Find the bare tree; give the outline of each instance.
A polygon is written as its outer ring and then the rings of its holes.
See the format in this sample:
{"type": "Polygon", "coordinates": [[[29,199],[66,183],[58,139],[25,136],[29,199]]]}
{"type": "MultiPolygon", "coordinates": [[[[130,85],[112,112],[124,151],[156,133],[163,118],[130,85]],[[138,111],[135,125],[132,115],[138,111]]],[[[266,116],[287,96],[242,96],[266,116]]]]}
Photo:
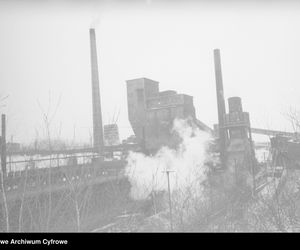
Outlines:
{"type": "Polygon", "coordinates": [[[19,232],[21,232],[22,228],[23,211],[24,203],[26,192],[27,184],[28,170],[28,166],[26,166],[25,169],[25,178],[23,186],[23,190],[21,202],[19,214],[19,232]]]}
{"type": "MultiPolygon", "coordinates": [[[[51,96],[49,91],[49,98],[48,107],[46,113],[38,101],[39,106],[42,112],[44,124],[45,126],[46,134],[48,142],[48,147],[51,153],[53,151],[52,142],[51,131],[51,127],[50,127],[54,119],[60,104],[61,100],[61,95],[60,95],[53,113],[51,113],[51,96]]],[[[49,231],[49,226],[51,218],[52,200],[52,183],[51,174],[52,162],[51,158],[49,162],[48,175],[48,180],[49,192],[48,196],[49,198],[48,203],[49,201],[48,208],[48,213],[47,217],[46,230],[49,231]]],[[[52,153],[51,156],[52,158],[52,153]]]]}
{"type": "Polygon", "coordinates": [[[6,192],[5,187],[4,178],[4,174],[2,170],[2,168],[0,168],[0,172],[1,178],[0,177],[1,185],[2,193],[4,208],[4,219],[6,223],[6,232],[9,232],[10,229],[9,224],[9,217],[8,208],[6,192]]]}
{"type": "Polygon", "coordinates": [[[292,127],[294,133],[300,133],[300,112],[297,108],[289,107],[288,111],[283,114],[285,117],[290,123],[292,127]]]}

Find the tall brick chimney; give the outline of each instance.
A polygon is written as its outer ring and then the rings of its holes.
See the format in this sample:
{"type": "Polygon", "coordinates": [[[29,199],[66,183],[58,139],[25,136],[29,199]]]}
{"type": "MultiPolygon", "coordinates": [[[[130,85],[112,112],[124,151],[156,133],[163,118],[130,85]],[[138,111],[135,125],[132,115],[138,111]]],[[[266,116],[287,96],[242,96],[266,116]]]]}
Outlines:
{"type": "Polygon", "coordinates": [[[92,96],[93,118],[93,146],[96,152],[102,155],[104,143],[103,142],[103,133],[102,120],[101,105],[100,92],[99,85],[98,66],[97,57],[96,38],[95,31],[94,29],[90,29],[90,36],[91,58],[91,68],[92,90],[92,96]]]}

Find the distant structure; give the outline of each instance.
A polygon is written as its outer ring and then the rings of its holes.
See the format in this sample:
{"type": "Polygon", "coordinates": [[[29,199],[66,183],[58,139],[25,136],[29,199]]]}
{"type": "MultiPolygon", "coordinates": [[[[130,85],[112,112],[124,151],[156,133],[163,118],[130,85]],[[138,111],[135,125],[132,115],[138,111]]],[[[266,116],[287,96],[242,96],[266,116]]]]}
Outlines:
{"type": "Polygon", "coordinates": [[[232,97],[228,99],[229,113],[225,115],[224,130],[227,136],[226,141],[227,141],[226,146],[228,155],[227,162],[227,166],[232,166],[236,164],[247,167],[251,174],[252,171],[252,166],[254,158],[254,149],[252,141],[251,125],[250,124],[249,113],[243,111],[241,97],[232,97]]]}
{"type": "Polygon", "coordinates": [[[226,113],[226,109],[224,95],[222,74],[221,67],[221,63],[220,50],[215,48],[214,53],[215,74],[216,82],[217,103],[218,107],[218,118],[219,124],[214,128],[217,130],[217,134],[219,143],[220,158],[224,167],[227,165],[232,165],[232,161],[245,161],[245,157],[249,157],[254,154],[252,142],[251,128],[250,124],[249,113],[243,111],[242,105],[242,101],[240,97],[232,97],[228,99],[228,106],[230,112],[226,113]]]}
{"type": "Polygon", "coordinates": [[[126,81],[127,86],[128,116],[135,135],[142,147],[146,152],[156,152],[162,145],[173,146],[178,142],[176,137],[173,136],[171,130],[173,126],[173,122],[175,118],[191,118],[197,126],[204,130],[210,130],[206,125],[196,119],[195,110],[193,103],[193,97],[185,94],[178,94],[175,90],[159,91],[159,82],[145,78],[139,78],[126,81]]]}
{"type": "Polygon", "coordinates": [[[254,148],[253,144],[249,113],[243,111],[242,105],[242,101],[240,97],[232,97],[228,99],[228,106],[229,110],[226,114],[221,67],[220,50],[215,48],[214,53],[215,72],[216,80],[216,87],[218,111],[218,125],[214,125],[215,131],[215,135],[217,136],[219,148],[221,164],[221,168],[226,169],[226,180],[227,184],[237,183],[238,179],[246,183],[252,183],[252,190],[255,190],[255,181],[254,181],[256,169],[256,161],[254,148]],[[241,178],[236,176],[243,176],[241,178]]]}
{"type": "Polygon", "coordinates": [[[103,140],[102,119],[101,105],[100,92],[99,85],[98,66],[97,57],[96,38],[95,31],[94,29],[90,29],[90,38],[91,60],[91,67],[92,89],[92,96],[93,118],[93,145],[94,149],[97,153],[102,154],[103,152],[103,148],[104,144],[103,140]]]}
{"type": "Polygon", "coordinates": [[[104,125],[104,145],[107,146],[112,146],[120,144],[120,142],[118,126],[117,124],[106,124],[108,125],[104,125]]]}
{"type": "Polygon", "coordinates": [[[129,137],[123,140],[122,139],[122,144],[137,144],[138,143],[137,139],[135,135],[130,135],[129,137]]]}

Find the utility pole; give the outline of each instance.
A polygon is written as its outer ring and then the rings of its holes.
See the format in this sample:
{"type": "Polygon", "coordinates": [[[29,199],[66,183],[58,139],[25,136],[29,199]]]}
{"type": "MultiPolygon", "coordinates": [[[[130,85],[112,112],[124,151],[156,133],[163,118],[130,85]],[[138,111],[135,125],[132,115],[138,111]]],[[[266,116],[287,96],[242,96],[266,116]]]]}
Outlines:
{"type": "Polygon", "coordinates": [[[173,171],[167,170],[165,171],[167,175],[168,189],[169,203],[170,223],[170,229],[172,233],[173,230],[173,224],[172,209],[171,193],[170,184],[170,180],[169,176],[170,172],[175,172],[173,171]]]}

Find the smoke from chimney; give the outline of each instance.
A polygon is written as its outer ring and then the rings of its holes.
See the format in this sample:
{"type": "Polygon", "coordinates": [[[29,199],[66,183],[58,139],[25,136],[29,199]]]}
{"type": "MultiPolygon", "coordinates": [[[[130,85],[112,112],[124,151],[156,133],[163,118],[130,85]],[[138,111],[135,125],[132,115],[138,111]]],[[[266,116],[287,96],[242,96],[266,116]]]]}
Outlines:
{"type": "Polygon", "coordinates": [[[203,131],[196,127],[191,127],[189,123],[185,120],[179,120],[175,119],[173,127],[173,131],[181,138],[181,142],[178,146],[176,150],[166,147],[161,148],[155,156],[147,156],[141,153],[131,152],[130,153],[127,159],[128,163],[125,170],[125,174],[128,178],[131,184],[131,197],[136,200],[146,199],[152,192],[167,191],[168,189],[167,185],[166,170],[175,171],[170,174],[171,189],[173,193],[185,193],[186,189],[193,190],[193,195],[200,197],[202,193],[201,184],[207,177],[207,172],[206,161],[211,160],[211,156],[208,152],[209,143],[212,139],[208,133],[203,131]]]}

